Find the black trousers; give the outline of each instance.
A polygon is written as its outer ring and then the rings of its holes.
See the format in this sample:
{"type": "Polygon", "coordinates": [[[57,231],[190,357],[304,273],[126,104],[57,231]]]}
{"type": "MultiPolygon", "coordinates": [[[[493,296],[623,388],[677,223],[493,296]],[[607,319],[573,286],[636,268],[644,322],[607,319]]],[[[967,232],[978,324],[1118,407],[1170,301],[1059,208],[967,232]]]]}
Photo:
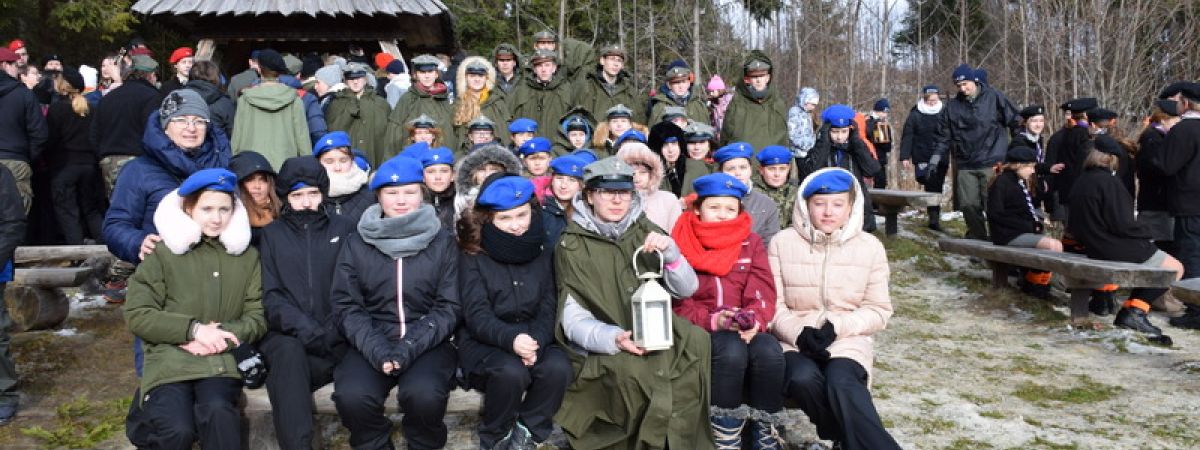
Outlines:
{"type": "Polygon", "coordinates": [[[758,333],[747,345],[734,331],[719,331],[711,334],[712,367],[711,371],[712,405],[720,408],[733,409],[745,404],[753,408],[770,413],[779,412],[783,407],[783,398],[779,395],[783,391],[785,362],[777,338],[767,333],[758,333]]]}
{"type": "Polygon", "coordinates": [[[526,367],[518,357],[511,353],[499,350],[488,357],[470,375],[471,386],[484,392],[483,419],[478,431],[481,447],[490,448],[510,430],[518,419],[528,428],[535,441],[542,442],[549,438],[553,430],[553,417],[562,403],[566,388],[574,378],[573,370],[569,360],[558,346],[550,346],[540,353],[538,361],[531,367],[526,367]]]}
{"type": "Polygon", "coordinates": [[[1176,251],[1173,255],[1181,262],[1184,268],[1184,279],[1200,277],[1200,216],[1176,216],[1174,224],[1174,243],[1176,251]]]}
{"type": "Polygon", "coordinates": [[[78,245],[83,243],[85,233],[93,239],[100,239],[104,212],[104,198],[100,192],[101,183],[97,166],[92,165],[78,164],[70,164],[61,168],[51,181],[51,189],[55,214],[66,245],[78,245]]]}
{"type": "Polygon", "coordinates": [[[834,358],[822,364],[796,352],[787,352],[785,356],[787,371],[786,392],[788,397],[797,403],[817,428],[818,434],[822,439],[840,442],[845,450],[884,450],[900,448],[883,426],[866,385],[868,376],[864,368],[852,359],[834,358]]]}
{"type": "Polygon", "coordinates": [[[313,411],[312,392],[332,381],[336,361],[329,357],[308,354],[300,340],[292,336],[269,331],[257,344],[269,368],[265,384],[272,407],[273,421],[279,446],[282,450],[304,449],[312,449],[313,433],[313,411]]]}
{"type": "Polygon", "coordinates": [[[409,449],[437,449],[445,446],[448,430],[443,420],[457,365],[456,350],[447,341],[419,356],[399,377],[385,375],[379,367],[373,367],[356,349],[349,350],[334,371],[335,391],[333,398],[342,423],[350,432],[350,444],[356,450],[394,449],[390,436],[392,422],[384,415],[384,403],[393,386],[398,387],[397,400],[403,415],[401,426],[409,449]]]}
{"type": "Polygon", "coordinates": [[[190,450],[198,437],[202,450],[225,450],[241,448],[241,418],[237,405],[242,389],[242,380],[226,377],[212,377],[197,380],[173,383],[157,386],[144,396],[138,421],[146,428],[145,443],[139,443],[139,448],[155,450],[190,450]]]}
{"type": "MultiPolygon", "coordinates": [[[[929,192],[942,193],[948,170],[948,161],[942,161],[936,166],[928,166],[923,176],[917,176],[917,180],[923,187],[925,192],[929,192]]],[[[917,164],[918,162],[914,160],[913,163],[917,164]]]]}
{"type": "Polygon", "coordinates": [[[888,175],[888,153],[880,153],[879,156],[878,161],[880,165],[880,169],[873,177],[873,187],[876,189],[887,189],[888,175]]]}

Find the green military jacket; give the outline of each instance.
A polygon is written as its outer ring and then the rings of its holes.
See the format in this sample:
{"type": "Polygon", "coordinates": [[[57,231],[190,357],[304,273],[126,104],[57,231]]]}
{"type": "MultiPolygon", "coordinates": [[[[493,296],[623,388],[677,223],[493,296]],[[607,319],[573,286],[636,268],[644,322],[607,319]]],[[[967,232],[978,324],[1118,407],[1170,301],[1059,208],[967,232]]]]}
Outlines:
{"type": "Polygon", "coordinates": [[[575,86],[576,98],[576,103],[588,111],[592,117],[601,118],[606,116],[606,112],[615,105],[622,104],[633,111],[632,121],[637,123],[648,124],[645,112],[646,98],[638,92],[629,74],[623,70],[617,74],[616,81],[609,90],[605,88],[602,74],[598,65],[592,65],[593,70],[579,76],[575,86]]]}
{"type": "Polygon", "coordinates": [[[773,85],[768,85],[764,97],[757,99],[752,99],[746,84],[738,82],[736,91],[727,108],[721,130],[721,138],[724,143],[737,142],[747,142],[757,150],[770,145],[788,145],[787,118],[788,106],[778,94],[773,85]]]}
{"type": "MultiPolygon", "coordinates": [[[[480,114],[495,122],[494,135],[496,139],[506,145],[511,143],[507,125],[514,118],[509,115],[507,101],[507,95],[499,88],[493,88],[489,93],[488,97],[480,107],[480,114]]],[[[451,149],[470,149],[469,129],[467,124],[453,126],[455,138],[458,143],[457,147],[446,146],[451,149]]]]}
{"type": "Polygon", "coordinates": [[[393,154],[398,154],[408,143],[408,134],[407,130],[408,122],[424,114],[434,119],[442,133],[442,146],[453,149],[457,147],[457,140],[453,128],[453,109],[448,92],[432,95],[419,89],[415,82],[401,98],[388,117],[388,125],[387,142],[390,147],[387,151],[393,154]]]}
{"type": "Polygon", "coordinates": [[[671,106],[677,106],[684,107],[689,121],[696,121],[711,125],[711,116],[706,104],[704,92],[697,87],[693,86],[692,92],[685,104],[679,104],[675,101],[669,98],[666,94],[661,92],[650,98],[651,106],[649,114],[647,119],[649,124],[655,124],[661,121],[661,117],[666,107],[671,106]]]}
{"type": "Polygon", "coordinates": [[[507,104],[511,118],[530,118],[538,123],[539,136],[553,136],[553,129],[558,126],[558,121],[575,103],[575,94],[571,83],[560,70],[551,79],[548,83],[540,83],[531,74],[527,74],[522,83],[508,99],[507,104]]]}
{"type": "Polygon", "coordinates": [[[387,144],[388,116],[391,111],[387,100],[365,89],[361,96],[357,96],[348,89],[343,89],[335,94],[327,106],[325,115],[329,131],[343,131],[350,135],[353,148],[361,150],[367,155],[372,167],[378,167],[382,162],[399,152],[397,147],[389,149],[387,144]]]}
{"type": "Polygon", "coordinates": [[[798,191],[798,186],[790,181],[778,188],[769,187],[757,174],[754,178],[754,186],[774,201],[779,206],[779,220],[780,228],[783,229],[789,228],[792,222],[793,207],[797,197],[798,191]]]}

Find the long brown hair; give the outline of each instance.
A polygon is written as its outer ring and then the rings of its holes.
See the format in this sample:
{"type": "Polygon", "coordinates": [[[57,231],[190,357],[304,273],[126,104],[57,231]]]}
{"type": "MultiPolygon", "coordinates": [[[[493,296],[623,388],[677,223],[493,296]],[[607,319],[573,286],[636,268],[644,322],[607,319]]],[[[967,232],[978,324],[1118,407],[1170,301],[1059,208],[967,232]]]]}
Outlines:
{"type": "MultiPolygon", "coordinates": [[[[496,215],[497,211],[476,205],[471,208],[464,210],[456,224],[456,228],[459,246],[466,254],[475,255],[484,253],[481,244],[481,233],[485,224],[492,221],[496,215]]],[[[531,220],[537,220],[532,218],[532,214],[540,214],[536,198],[532,196],[525,204],[530,205],[531,209],[531,220]]]]}
{"type": "Polygon", "coordinates": [[[1135,157],[1139,150],[1139,144],[1126,136],[1122,127],[1118,126],[1117,120],[1113,120],[1103,121],[1106,123],[1103,125],[1097,123],[1096,126],[1105,130],[1107,135],[1117,141],[1130,157],[1135,157]]]}
{"type": "MultiPolygon", "coordinates": [[[[430,145],[431,149],[442,145],[442,137],[443,133],[440,127],[432,127],[434,128],[429,128],[434,137],[433,141],[430,145]]],[[[407,125],[406,127],[408,135],[408,141],[405,145],[410,145],[416,142],[414,138],[414,133],[417,128],[412,125],[407,125]]]]}
{"type": "Polygon", "coordinates": [[[254,172],[238,182],[238,191],[239,197],[246,208],[249,217],[252,224],[261,224],[268,223],[278,217],[282,207],[282,203],[275,191],[275,178],[263,172],[254,172]],[[261,176],[268,182],[268,203],[263,207],[257,204],[249,192],[245,189],[245,182],[250,180],[257,176],[261,176]]]}
{"type": "Polygon", "coordinates": [[[209,82],[223,92],[225,88],[221,86],[219,75],[219,68],[216,63],[209,60],[201,60],[195,62],[188,74],[189,80],[201,80],[209,82]]]}
{"type": "MultiPolygon", "coordinates": [[[[999,164],[996,169],[997,175],[1001,174],[1005,171],[1012,171],[1016,175],[1017,170],[1026,166],[1036,166],[1036,163],[1028,162],[1030,163],[1003,162],[999,164]]],[[[1028,189],[1032,190],[1035,185],[1036,187],[1038,181],[1036,171],[1024,180],[1028,189]]],[[[992,178],[988,185],[989,190],[995,183],[999,177],[997,176],[992,178]]]]}

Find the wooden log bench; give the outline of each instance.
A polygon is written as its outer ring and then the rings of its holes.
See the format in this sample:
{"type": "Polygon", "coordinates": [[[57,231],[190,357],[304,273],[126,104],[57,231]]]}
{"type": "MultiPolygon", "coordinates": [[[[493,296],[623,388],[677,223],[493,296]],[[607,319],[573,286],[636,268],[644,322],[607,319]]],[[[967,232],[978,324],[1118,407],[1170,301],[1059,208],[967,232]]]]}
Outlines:
{"type": "Polygon", "coordinates": [[[898,215],[905,207],[912,207],[921,209],[940,205],[941,195],[937,193],[883,189],[871,189],[869,192],[872,202],[885,216],[885,235],[895,235],[898,231],[898,215]]]}
{"type": "Polygon", "coordinates": [[[1172,284],[1171,291],[1175,298],[1185,303],[1200,306],[1200,278],[1192,278],[1178,281],[1172,284]]]}
{"type": "Polygon", "coordinates": [[[1061,277],[1066,287],[1071,290],[1070,311],[1072,321],[1087,319],[1089,315],[1088,304],[1092,290],[1110,283],[1128,287],[1163,288],[1171,287],[1175,277],[1174,271],[1132,263],[1092,259],[1077,254],[1054,252],[1039,249],[998,246],[987,241],[964,239],[943,238],[937,242],[942,251],[970,256],[988,261],[993,273],[992,279],[994,287],[1003,287],[1008,285],[1007,279],[1010,268],[1023,267],[1053,272],[1055,276],[1061,277]]]}
{"type": "Polygon", "coordinates": [[[18,247],[14,254],[15,269],[13,281],[7,285],[4,294],[9,313],[13,320],[13,332],[53,328],[65,321],[70,311],[70,303],[63,289],[77,287],[103,277],[108,267],[115,259],[102,244],[82,246],[32,246],[18,247]],[[72,266],[78,263],[83,265],[72,266]]]}

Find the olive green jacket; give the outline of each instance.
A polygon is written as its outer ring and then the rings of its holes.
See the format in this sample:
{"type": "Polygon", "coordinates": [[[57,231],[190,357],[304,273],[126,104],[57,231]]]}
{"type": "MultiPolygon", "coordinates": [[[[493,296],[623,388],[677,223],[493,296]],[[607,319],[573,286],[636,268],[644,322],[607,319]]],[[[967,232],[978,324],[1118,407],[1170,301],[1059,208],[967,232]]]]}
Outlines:
{"type": "MultiPolygon", "coordinates": [[[[651,231],[667,234],[642,216],[616,242],[589,231],[573,221],[569,222],[555,250],[555,266],[559,296],[559,318],[555,327],[556,339],[571,358],[576,378],[568,388],[562,405],[555,418],[567,434],[572,447],[579,450],[661,448],[665,444],[677,449],[713,449],[709,427],[710,339],[708,332],[673,314],[674,343],[671,349],[636,356],[625,352],[609,355],[583,352],[567,339],[563,330],[561,313],[567,296],[571,296],[599,320],[629,330],[633,329],[630,296],[641,284],[630,263],[634,250],[642,245],[651,231]]],[[[641,257],[639,268],[657,267],[657,258],[641,257]]]]}
{"type": "Polygon", "coordinates": [[[415,82],[401,98],[388,117],[388,129],[386,141],[389,145],[388,152],[393,155],[398,154],[408,143],[407,123],[423,114],[434,119],[442,133],[442,140],[441,145],[451,149],[457,148],[457,139],[453,131],[453,109],[448,92],[432,95],[419,89],[415,82]]]}
{"type": "Polygon", "coordinates": [[[551,79],[548,83],[540,83],[529,73],[507,101],[510,115],[514,118],[530,118],[538,123],[539,136],[553,136],[553,129],[558,126],[560,118],[575,105],[576,98],[572,83],[565,76],[560,69],[551,79]]]}
{"type": "Polygon", "coordinates": [[[614,106],[621,104],[628,108],[633,112],[631,120],[636,123],[647,124],[645,109],[647,98],[639,93],[629,74],[623,70],[618,74],[615,82],[610,91],[605,89],[600,67],[594,64],[591,70],[578,76],[575,85],[577,103],[589,112],[592,117],[599,118],[605,117],[608,110],[614,106]]]}
{"type": "Polygon", "coordinates": [[[384,161],[397,153],[397,149],[388,152],[387,140],[388,116],[391,111],[387,100],[369,91],[364,91],[361,96],[357,96],[347,88],[335,93],[326,109],[325,115],[329,131],[345,131],[350,137],[354,148],[365,152],[372,166],[377,167],[384,161]]]}
{"type": "Polygon", "coordinates": [[[655,124],[661,121],[661,117],[667,106],[679,106],[684,107],[689,120],[703,123],[710,124],[710,113],[706,105],[704,92],[697,87],[693,87],[692,92],[685,104],[681,105],[671,99],[664,93],[660,93],[650,98],[651,106],[649,115],[647,119],[649,124],[655,124]]]}
{"type": "Polygon", "coordinates": [[[721,131],[722,141],[726,144],[733,142],[748,142],[756,151],[770,145],[788,145],[787,115],[788,106],[772,85],[768,85],[765,97],[756,100],[751,97],[745,84],[738,82],[735,94],[726,111],[721,131]]]}
{"type": "MultiPolygon", "coordinates": [[[[494,134],[495,138],[505,145],[511,144],[511,140],[508,130],[508,123],[513,119],[508,112],[507,95],[499,88],[493,88],[489,93],[488,97],[480,107],[480,114],[495,122],[494,134]]],[[[467,124],[453,126],[455,137],[458,143],[456,147],[446,146],[451,149],[470,149],[469,130],[467,124]]]]}
{"type": "Polygon", "coordinates": [[[194,356],[178,346],[189,342],[189,333],[192,322],[208,323],[217,322],[221,327],[237,336],[240,342],[255,342],[268,331],[263,309],[259,255],[256,249],[248,248],[238,256],[228,254],[224,245],[215,238],[204,238],[181,256],[172,253],[164,243],[159,243],[153,253],[149,254],[129,280],[124,315],[130,331],[144,342],[145,359],[140,392],[146,394],[156,387],[165,384],[212,377],[240,378],[235,359],[230,351],[208,356],[194,356]]]}

